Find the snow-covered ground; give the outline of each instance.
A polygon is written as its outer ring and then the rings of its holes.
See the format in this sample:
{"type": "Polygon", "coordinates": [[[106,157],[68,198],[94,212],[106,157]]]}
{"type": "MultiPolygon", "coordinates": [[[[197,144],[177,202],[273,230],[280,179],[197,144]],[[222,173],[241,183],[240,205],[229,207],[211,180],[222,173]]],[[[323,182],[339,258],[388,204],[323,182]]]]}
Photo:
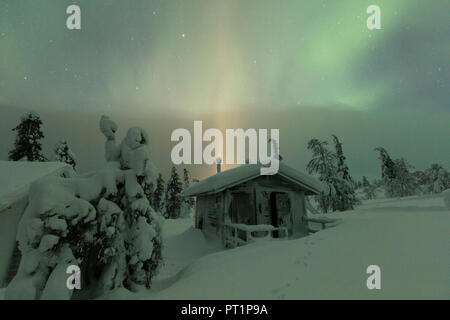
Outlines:
{"type": "Polygon", "coordinates": [[[210,245],[198,230],[193,229],[190,219],[166,221],[164,229],[166,242],[164,252],[166,263],[150,291],[127,297],[146,299],[421,299],[450,299],[450,293],[450,232],[450,211],[445,207],[441,196],[370,200],[352,212],[331,214],[344,220],[340,225],[301,239],[263,242],[225,251],[210,245]],[[365,283],[369,276],[366,272],[368,265],[378,265],[381,269],[381,290],[369,290],[365,283]]]}
{"type": "Polygon", "coordinates": [[[450,240],[450,210],[446,209],[441,195],[431,196],[372,200],[366,201],[354,211],[327,215],[342,218],[343,222],[337,226],[300,239],[260,242],[234,249],[225,250],[218,244],[205,239],[201,231],[194,229],[192,219],[165,220],[164,228],[164,264],[159,275],[155,278],[151,290],[133,294],[125,290],[119,290],[102,297],[108,299],[422,299],[450,299],[450,240]],[[378,265],[381,269],[381,290],[369,290],[365,284],[369,276],[366,272],[368,265],[378,265]]]}

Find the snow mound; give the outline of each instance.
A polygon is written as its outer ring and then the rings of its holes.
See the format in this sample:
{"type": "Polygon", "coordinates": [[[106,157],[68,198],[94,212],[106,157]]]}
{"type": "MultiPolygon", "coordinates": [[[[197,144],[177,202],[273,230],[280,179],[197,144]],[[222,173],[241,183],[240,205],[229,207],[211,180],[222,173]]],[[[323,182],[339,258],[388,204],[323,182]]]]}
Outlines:
{"type": "Polygon", "coordinates": [[[448,189],[442,192],[444,202],[447,208],[450,209],[450,189],[448,189]]]}
{"type": "Polygon", "coordinates": [[[73,169],[67,164],[60,162],[39,162],[17,161],[0,161],[0,209],[8,206],[26,196],[28,192],[31,183],[42,177],[50,175],[58,175],[73,176],[73,169]]]}
{"type": "Polygon", "coordinates": [[[188,265],[197,259],[208,254],[222,250],[223,250],[221,244],[210,240],[205,237],[202,231],[193,227],[193,220],[189,218],[185,219],[170,219],[166,220],[163,226],[163,240],[164,238],[163,255],[164,267],[161,269],[157,279],[166,279],[174,276],[188,265]]]}

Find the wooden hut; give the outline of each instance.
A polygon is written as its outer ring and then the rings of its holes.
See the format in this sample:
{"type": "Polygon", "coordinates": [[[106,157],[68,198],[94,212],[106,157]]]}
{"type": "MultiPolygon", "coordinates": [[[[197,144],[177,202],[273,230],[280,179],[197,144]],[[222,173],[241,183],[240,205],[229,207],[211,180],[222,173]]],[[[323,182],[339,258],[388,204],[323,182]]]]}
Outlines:
{"type": "Polygon", "coordinates": [[[279,172],[275,175],[260,175],[260,165],[247,164],[218,173],[202,181],[195,183],[183,192],[184,196],[196,196],[196,211],[195,224],[196,228],[202,229],[206,235],[216,237],[222,240],[225,246],[232,247],[243,244],[256,238],[265,237],[300,237],[309,234],[308,221],[306,217],[306,196],[317,194],[324,190],[324,186],[319,181],[280,162],[279,172]]]}

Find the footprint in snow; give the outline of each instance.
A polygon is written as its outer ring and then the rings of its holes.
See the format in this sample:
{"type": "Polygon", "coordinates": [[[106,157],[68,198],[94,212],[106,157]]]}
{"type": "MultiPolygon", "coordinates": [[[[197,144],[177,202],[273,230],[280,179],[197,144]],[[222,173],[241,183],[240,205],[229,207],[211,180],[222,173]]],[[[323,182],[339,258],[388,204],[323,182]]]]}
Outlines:
{"type": "Polygon", "coordinates": [[[273,289],[271,292],[274,294],[276,294],[281,291],[282,288],[276,288],[278,289],[273,289]]]}

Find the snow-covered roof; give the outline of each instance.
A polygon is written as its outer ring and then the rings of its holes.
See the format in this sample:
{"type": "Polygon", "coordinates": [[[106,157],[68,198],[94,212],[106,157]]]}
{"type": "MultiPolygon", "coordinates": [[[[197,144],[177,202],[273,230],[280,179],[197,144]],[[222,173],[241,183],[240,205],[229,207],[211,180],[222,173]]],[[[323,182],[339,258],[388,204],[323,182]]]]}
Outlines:
{"type": "Polygon", "coordinates": [[[63,172],[72,173],[73,171],[71,166],[65,163],[59,162],[39,162],[17,161],[0,161],[0,212],[15,202],[21,199],[27,195],[30,184],[40,178],[49,175],[59,174],[63,172]]]}
{"type": "MultiPolygon", "coordinates": [[[[202,181],[192,184],[190,187],[183,191],[183,196],[197,196],[203,194],[211,194],[216,193],[240,184],[258,177],[261,175],[260,171],[261,165],[253,164],[247,164],[227,170],[209,177],[202,181]]],[[[281,162],[279,168],[277,175],[282,177],[307,190],[314,194],[325,191],[325,186],[319,181],[314,178],[295,169],[281,162]]]]}

